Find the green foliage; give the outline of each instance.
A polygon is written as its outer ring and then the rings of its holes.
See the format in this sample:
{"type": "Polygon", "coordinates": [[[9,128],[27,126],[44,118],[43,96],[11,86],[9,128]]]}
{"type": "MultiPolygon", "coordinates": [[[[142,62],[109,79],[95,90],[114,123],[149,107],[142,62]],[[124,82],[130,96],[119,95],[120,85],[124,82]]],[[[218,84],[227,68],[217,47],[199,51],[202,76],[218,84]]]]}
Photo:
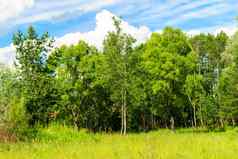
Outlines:
{"type": "Polygon", "coordinates": [[[24,110],[22,100],[21,96],[21,92],[18,92],[21,90],[21,86],[20,82],[17,78],[18,74],[15,70],[11,70],[11,69],[4,66],[3,65],[1,69],[0,67],[0,127],[2,127],[8,129],[15,129],[26,126],[25,113],[24,115],[25,108],[24,110]]]}
{"type": "Polygon", "coordinates": [[[193,121],[195,128],[197,125],[196,123],[197,117],[196,113],[199,109],[200,115],[200,119],[202,127],[203,125],[202,104],[201,106],[202,96],[203,96],[205,92],[204,93],[203,82],[203,77],[202,75],[198,75],[194,74],[195,75],[189,75],[186,77],[185,86],[184,84],[185,89],[185,93],[188,97],[190,103],[193,109],[193,121]]]}
{"type": "MultiPolygon", "coordinates": [[[[226,125],[236,125],[237,119],[237,64],[237,33],[228,43],[228,36],[223,32],[216,35],[204,34],[188,37],[182,30],[169,27],[165,28],[161,33],[152,33],[151,37],[143,44],[137,45],[135,39],[122,31],[120,20],[114,17],[115,30],[108,33],[104,40],[102,49],[98,50],[81,40],[75,45],[53,48],[53,39],[46,33],[38,35],[32,26],[26,33],[19,32],[14,35],[13,43],[16,48],[16,68],[12,69],[2,68],[0,75],[0,120],[6,128],[6,124],[21,136],[26,136],[33,138],[41,136],[50,140],[56,139],[69,133],[73,136],[75,132],[67,132],[57,135],[58,127],[48,129],[52,134],[51,136],[43,129],[53,122],[78,129],[86,128],[89,132],[109,132],[121,130],[122,135],[128,131],[146,131],[160,128],[197,127],[205,127],[213,129],[219,128],[224,129],[226,125]]],[[[68,140],[66,136],[64,140],[68,140]]]]}
{"type": "Polygon", "coordinates": [[[218,124],[222,127],[223,123],[221,117],[219,113],[221,106],[221,101],[222,103],[221,96],[221,89],[219,89],[220,81],[222,72],[224,68],[231,60],[231,56],[225,53],[224,52],[226,48],[228,40],[228,36],[224,32],[220,32],[220,33],[216,35],[207,34],[202,34],[192,37],[190,41],[194,49],[198,54],[198,59],[199,59],[196,71],[196,73],[203,76],[203,85],[204,91],[202,99],[203,108],[203,117],[206,121],[206,125],[210,127],[216,125],[215,128],[218,124]]]}
{"type": "Polygon", "coordinates": [[[195,64],[195,60],[192,54],[192,49],[185,34],[181,30],[169,28],[165,28],[161,34],[152,34],[151,38],[147,41],[145,50],[142,55],[143,59],[142,64],[147,72],[150,80],[151,89],[153,93],[154,98],[157,98],[157,108],[154,107],[159,114],[158,114],[161,119],[167,123],[172,118],[183,118],[182,111],[184,104],[185,106],[186,99],[183,92],[183,87],[186,77],[192,70],[195,64]]]}
{"type": "Polygon", "coordinates": [[[37,36],[36,32],[32,26],[27,29],[28,30],[26,34],[19,32],[14,35],[13,40],[14,45],[16,48],[16,58],[17,60],[16,65],[19,72],[19,79],[22,85],[21,90],[23,94],[24,100],[24,105],[26,113],[26,117],[28,118],[29,125],[33,126],[40,122],[43,124],[48,124],[48,114],[50,111],[56,97],[52,93],[56,90],[52,86],[54,82],[51,76],[48,71],[46,63],[47,54],[48,54],[52,47],[53,40],[49,36],[47,32],[41,36],[37,36]]]}
{"type": "Polygon", "coordinates": [[[237,95],[238,84],[237,77],[238,79],[237,73],[238,69],[237,68],[238,64],[237,57],[237,53],[238,49],[237,44],[238,40],[237,36],[237,32],[229,43],[227,48],[224,54],[223,53],[224,57],[230,57],[229,62],[227,59],[226,63],[225,68],[224,68],[219,81],[219,85],[220,99],[221,103],[219,113],[219,114],[223,120],[224,118],[226,122],[231,123],[234,127],[237,118],[238,112],[237,101],[238,93],[237,95]]]}
{"type": "Polygon", "coordinates": [[[24,102],[23,100],[25,99],[21,98],[19,99],[12,99],[10,109],[9,107],[8,117],[9,125],[11,130],[13,131],[17,131],[17,129],[27,128],[27,122],[25,114],[24,102]]]}
{"type": "Polygon", "coordinates": [[[51,123],[48,128],[38,128],[38,130],[34,138],[31,139],[35,142],[42,142],[46,143],[55,142],[55,141],[61,143],[82,142],[89,141],[91,140],[92,142],[101,140],[100,139],[99,136],[88,133],[87,130],[83,129],[82,129],[79,131],[76,129],[63,125],[55,123],[51,123]]]}
{"type": "Polygon", "coordinates": [[[120,20],[119,20],[114,17],[113,20],[114,20],[114,24],[116,31],[112,32],[109,32],[104,41],[104,45],[103,52],[105,56],[105,64],[106,64],[104,77],[107,81],[110,86],[111,98],[115,105],[120,106],[121,108],[121,133],[126,134],[127,128],[127,124],[128,120],[127,118],[128,103],[130,102],[128,97],[129,97],[130,92],[129,87],[131,81],[130,78],[130,70],[131,66],[130,65],[129,58],[133,51],[133,45],[135,41],[131,36],[124,33],[122,31],[120,27],[120,20]]]}

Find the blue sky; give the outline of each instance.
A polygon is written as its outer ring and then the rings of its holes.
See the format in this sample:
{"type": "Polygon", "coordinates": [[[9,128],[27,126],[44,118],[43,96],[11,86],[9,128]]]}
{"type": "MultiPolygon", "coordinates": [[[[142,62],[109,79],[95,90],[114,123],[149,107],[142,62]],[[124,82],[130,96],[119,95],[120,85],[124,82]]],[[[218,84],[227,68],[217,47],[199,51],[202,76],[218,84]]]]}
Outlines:
{"type": "MultiPolygon", "coordinates": [[[[79,35],[95,30],[102,31],[103,27],[98,27],[102,30],[97,29],[97,22],[107,27],[108,20],[104,21],[104,15],[106,18],[108,14],[120,16],[126,22],[128,22],[128,27],[132,26],[135,27],[133,31],[141,32],[141,29],[147,33],[160,30],[167,26],[179,27],[189,33],[193,34],[201,32],[210,32],[215,33],[216,31],[223,30],[230,34],[232,34],[236,29],[236,17],[238,14],[238,0],[0,0],[0,8],[1,12],[0,17],[0,61],[1,59],[1,52],[5,52],[4,58],[8,50],[11,43],[13,33],[19,30],[25,30],[30,25],[35,26],[38,32],[41,33],[47,31],[54,37],[63,37],[70,35],[72,41],[72,34],[79,35]],[[102,15],[101,18],[95,19],[102,11],[108,11],[102,15]],[[146,28],[139,28],[143,26],[146,28]]],[[[65,39],[64,37],[60,42],[63,43],[65,39]]],[[[89,41],[88,33],[87,38],[89,41]]],[[[139,32],[137,36],[140,36],[139,32]]],[[[95,39],[89,39],[93,41],[95,39]]]]}

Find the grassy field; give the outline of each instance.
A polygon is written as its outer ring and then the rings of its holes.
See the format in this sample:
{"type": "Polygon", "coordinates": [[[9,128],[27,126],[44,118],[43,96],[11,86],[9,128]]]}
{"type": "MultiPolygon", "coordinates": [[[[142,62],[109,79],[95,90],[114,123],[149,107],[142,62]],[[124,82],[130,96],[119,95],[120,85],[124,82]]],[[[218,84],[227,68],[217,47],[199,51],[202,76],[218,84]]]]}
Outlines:
{"type": "Polygon", "coordinates": [[[226,132],[194,132],[190,129],[177,130],[175,133],[168,130],[160,130],[148,133],[133,134],[129,134],[126,136],[121,136],[118,134],[89,134],[84,131],[77,132],[71,129],[62,127],[52,127],[50,128],[41,130],[34,141],[29,142],[5,143],[0,144],[0,159],[238,159],[238,133],[237,129],[229,130],[226,132]]]}

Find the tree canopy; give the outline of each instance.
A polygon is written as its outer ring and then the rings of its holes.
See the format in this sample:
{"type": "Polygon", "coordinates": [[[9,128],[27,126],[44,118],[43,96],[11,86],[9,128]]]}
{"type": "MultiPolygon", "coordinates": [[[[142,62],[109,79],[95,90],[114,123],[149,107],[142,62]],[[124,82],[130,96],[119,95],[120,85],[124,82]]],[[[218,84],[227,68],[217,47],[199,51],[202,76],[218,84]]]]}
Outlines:
{"type": "Polygon", "coordinates": [[[11,123],[16,126],[23,124],[28,127],[34,127],[38,125],[48,126],[49,122],[57,122],[73,126],[78,129],[85,128],[93,132],[102,131],[121,131],[122,135],[129,131],[146,131],[159,128],[193,127],[224,128],[226,124],[236,125],[238,118],[237,95],[238,89],[238,60],[237,55],[238,33],[230,38],[223,32],[216,35],[210,34],[202,34],[189,36],[180,29],[167,27],[160,33],[153,33],[145,43],[137,45],[136,41],[132,36],[125,33],[121,28],[120,19],[114,18],[115,30],[106,35],[101,51],[81,40],[75,45],[53,48],[53,40],[48,33],[38,35],[32,26],[25,32],[17,32],[13,38],[13,43],[16,48],[16,55],[15,68],[11,70],[1,65],[0,80],[0,103],[1,123],[11,123]]]}

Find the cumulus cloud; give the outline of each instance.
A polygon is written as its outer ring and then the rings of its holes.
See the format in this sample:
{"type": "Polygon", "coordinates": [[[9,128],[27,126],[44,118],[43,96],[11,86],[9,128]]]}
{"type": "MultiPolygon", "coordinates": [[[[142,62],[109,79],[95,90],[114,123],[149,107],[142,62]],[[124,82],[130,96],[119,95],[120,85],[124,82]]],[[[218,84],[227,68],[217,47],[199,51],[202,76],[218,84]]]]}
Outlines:
{"type": "Polygon", "coordinates": [[[235,26],[229,26],[225,27],[221,27],[217,28],[214,32],[214,34],[216,34],[222,31],[224,31],[227,35],[231,36],[234,35],[237,30],[237,27],[235,26]]]}
{"type": "MultiPolygon", "coordinates": [[[[96,18],[96,26],[94,30],[87,32],[77,32],[65,34],[64,36],[55,38],[56,40],[54,46],[59,47],[63,45],[72,45],[77,43],[81,40],[83,40],[90,44],[95,46],[100,49],[102,48],[102,44],[105,37],[109,31],[114,31],[115,29],[113,22],[112,17],[116,16],[110,12],[106,10],[102,10],[101,12],[97,13],[96,18]]],[[[137,40],[137,44],[145,42],[150,36],[151,32],[149,28],[145,26],[136,27],[131,25],[125,21],[122,20],[121,26],[123,31],[126,33],[131,35],[137,40]]],[[[190,35],[195,35],[201,33],[201,32],[206,33],[218,34],[221,31],[227,32],[226,33],[231,36],[232,35],[237,31],[236,26],[227,24],[224,27],[218,26],[204,28],[200,28],[192,30],[188,30],[187,33],[190,35]]],[[[13,45],[11,44],[10,46],[2,48],[0,48],[0,63],[3,63],[9,65],[13,65],[15,57],[15,50],[13,45]]],[[[154,32],[161,32],[161,30],[158,30],[154,32]]]]}
{"type": "Polygon", "coordinates": [[[13,45],[11,44],[12,45],[2,48],[0,48],[0,64],[4,64],[9,66],[13,66],[15,58],[15,49],[13,45]]]}
{"type": "Polygon", "coordinates": [[[0,12],[1,10],[0,19],[0,23],[4,22],[9,19],[14,18],[20,15],[24,10],[33,6],[34,2],[34,0],[0,0],[0,12]]]}
{"type": "Polygon", "coordinates": [[[230,24],[231,25],[220,26],[216,26],[201,28],[189,30],[188,29],[187,34],[192,35],[197,35],[201,33],[208,33],[215,34],[215,35],[221,32],[222,31],[224,32],[229,36],[235,35],[234,34],[237,30],[237,26],[230,24]]]}
{"type": "MultiPolygon", "coordinates": [[[[115,29],[113,22],[112,17],[116,16],[110,12],[106,10],[103,10],[97,14],[96,17],[96,26],[94,30],[87,32],[83,32],[85,33],[79,32],[69,33],[61,37],[56,38],[55,45],[56,47],[60,47],[62,45],[70,45],[78,43],[81,39],[85,41],[91,45],[93,45],[100,49],[102,48],[102,44],[105,37],[109,31],[114,31],[115,29]]],[[[146,26],[136,27],[133,26],[126,22],[122,20],[121,26],[123,31],[128,34],[132,35],[137,41],[137,44],[144,42],[150,36],[151,32],[146,26]]],[[[15,50],[13,46],[12,45],[4,48],[0,48],[0,63],[4,63],[10,65],[12,65],[15,57],[15,50]]]]}
{"type": "MultiPolygon", "coordinates": [[[[116,16],[110,12],[106,10],[103,10],[96,15],[96,26],[94,30],[84,33],[79,32],[71,33],[67,34],[62,37],[56,39],[56,45],[59,46],[64,44],[69,45],[77,43],[79,40],[83,40],[87,42],[92,45],[96,46],[98,49],[102,48],[102,44],[105,37],[109,31],[114,31],[115,29],[114,24],[113,26],[113,21],[112,16],[116,16]]],[[[132,35],[137,41],[137,43],[141,43],[143,42],[150,36],[151,32],[148,27],[144,26],[139,27],[135,27],[131,25],[124,21],[122,21],[121,26],[123,31],[128,34],[132,35]]]]}

